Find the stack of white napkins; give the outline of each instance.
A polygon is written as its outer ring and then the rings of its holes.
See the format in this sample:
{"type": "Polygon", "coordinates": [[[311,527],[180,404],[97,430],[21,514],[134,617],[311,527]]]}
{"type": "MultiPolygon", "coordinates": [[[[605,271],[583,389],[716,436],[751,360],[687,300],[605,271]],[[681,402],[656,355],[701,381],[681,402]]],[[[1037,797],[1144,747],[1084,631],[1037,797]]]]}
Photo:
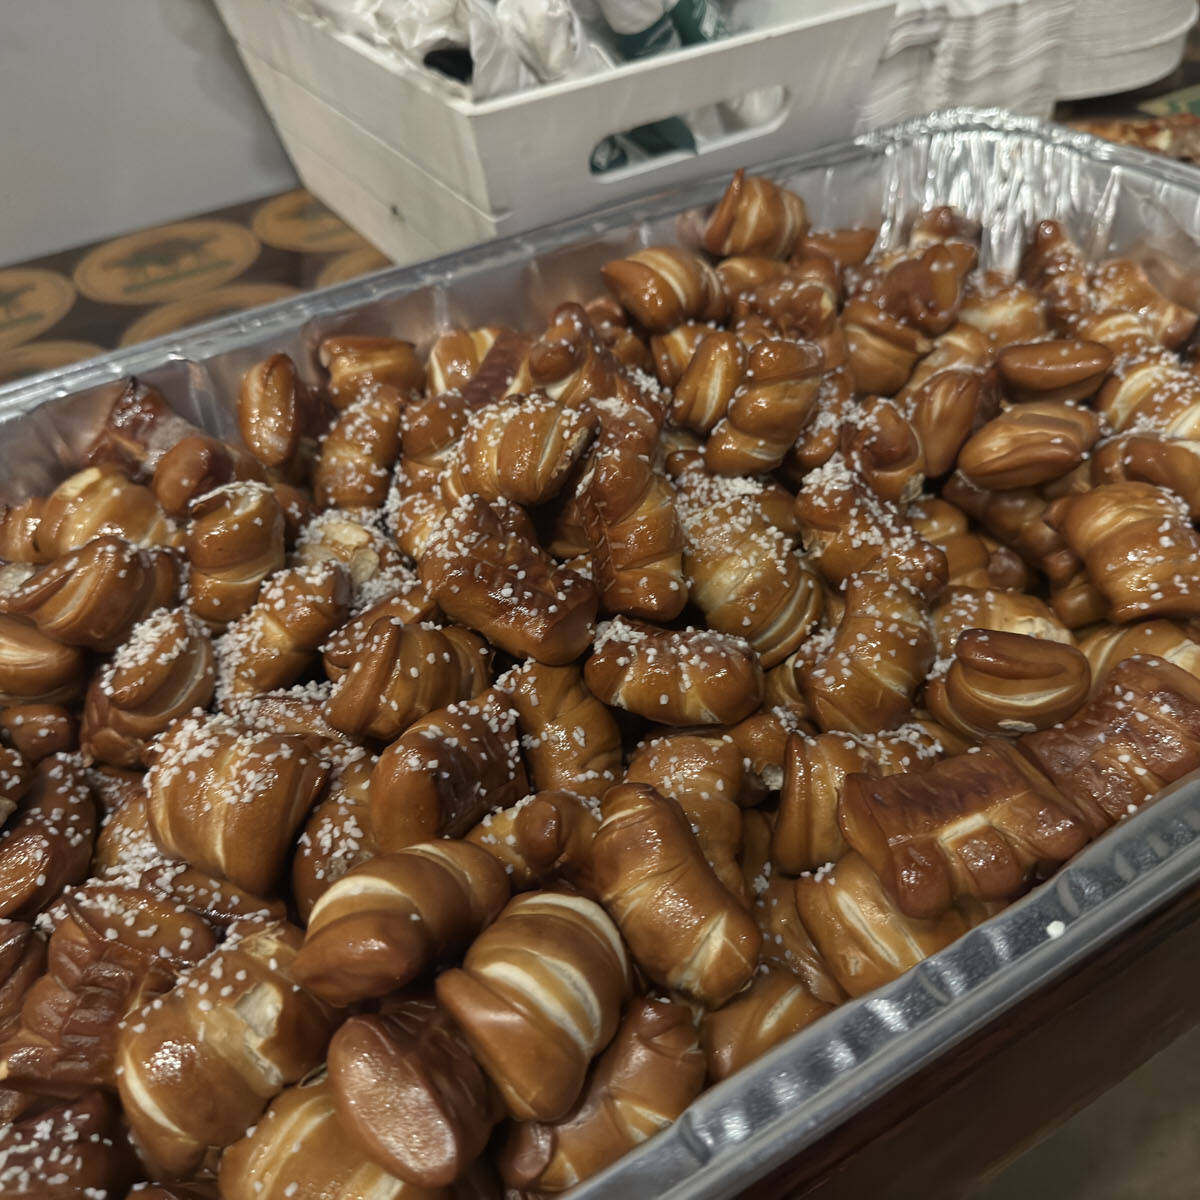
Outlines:
{"type": "Polygon", "coordinates": [[[1056,100],[1064,49],[1071,39],[1077,0],[900,0],[887,44],[860,119],[860,127],[865,129],[950,105],[1001,106],[1024,114],[1047,115],[1056,100]]]}
{"type": "Polygon", "coordinates": [[[1075,0],[1075,19],[1069,51],[1064,55],[1059,84],[1060,99],[1073,99],[1110,94],[1140,87],[1162,78],[1177,67],[1183,56],[1188,31],[1196,19],[1196,0],[1075,0]]]}
{"type": "Polygon", "coordinates": [[[936,106],[927,101],[928,84],[932,74],[936,49],[944,33],[948,18],[948,0],[899,0],[886,43],[868,95],[860,112],[859,128],[863,130],[880,127],[929,110],[936,106]]]}

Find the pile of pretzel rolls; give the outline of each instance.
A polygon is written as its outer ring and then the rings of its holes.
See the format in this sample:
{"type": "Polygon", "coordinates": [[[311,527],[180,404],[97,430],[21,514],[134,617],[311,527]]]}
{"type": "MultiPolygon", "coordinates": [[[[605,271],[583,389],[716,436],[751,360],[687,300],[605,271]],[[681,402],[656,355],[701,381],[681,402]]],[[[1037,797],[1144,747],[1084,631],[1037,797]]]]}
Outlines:
{"type": "Polygon", "coordinates": [[[152,387],[129,379],[59,486],[0,508],[0,1189],[6,1197],[270,1200],[416,1200],[553,1196],[592,1176],[677,1119],[697,1096],[846,1001],[887,983],[1000,910],[1200,763],[1200,376],[1187,348],[1198,317],[1162,295],[1133,260],[1089,261],[1055,222],[1036,227],[1015,279],[979,268],[980,229],[949,208],[921,213],[898,245],[878,249],[873,229],[812,230],[800,196],[739,172],[690,245],[654,245],[604,265],[592,302],[561,304],[543,329],[450,329],[421,350],[401,337],[330,335],[302,363],[276,353],[240,381],[237,444],[193,426],[152,387]]]}

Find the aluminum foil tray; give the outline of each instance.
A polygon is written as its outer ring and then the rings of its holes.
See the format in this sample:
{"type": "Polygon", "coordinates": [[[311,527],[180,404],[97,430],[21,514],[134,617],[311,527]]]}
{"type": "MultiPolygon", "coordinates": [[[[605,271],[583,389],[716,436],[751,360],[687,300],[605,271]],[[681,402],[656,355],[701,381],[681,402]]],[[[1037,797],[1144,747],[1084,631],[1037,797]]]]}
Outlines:
{"type": "MultiPolygon", "coordinates": [[[[1078,963],[1200,878],[1200,778],[1192,777],[1166,790],[1154,805],[1110,831],[1033,892],[885,988],[844,1005],[699,1099],[675,1125],[572,1193],[577,1200],[728,1197],[785,1162],[1040,986],[1078,963]]],[[[235,436],[234,399],[241,372],[267,352],[285,350],[312,375],[316,343],[333,330],[395,333],[427,347],[443,327],[501,321],[536,329],[558,302],[594,295],[601,263],[639,246],[688,236],[698,207],[713,203],[728,182],[724,177],[409,268],[388,271],[0,388],[0,499],[46,490],[73,467],[121,378],[134,373],[160,388],[186,417],[220,435],[235,436]]],[[[804,196],[816,225],[880,224],[883,245],[899,243],[913,214],[935,204],[952,204],[983,223],[982,267],[1012,271],[1034,223],[1049,216],[1062,221],[1092,257],[1118,251],[1141,260],[1164,292],[1200,307],[1200,171],[1077,133],[993,110],[952,110],[911,121],[785,162],[747,165],[787,183],[804,196]]]]}

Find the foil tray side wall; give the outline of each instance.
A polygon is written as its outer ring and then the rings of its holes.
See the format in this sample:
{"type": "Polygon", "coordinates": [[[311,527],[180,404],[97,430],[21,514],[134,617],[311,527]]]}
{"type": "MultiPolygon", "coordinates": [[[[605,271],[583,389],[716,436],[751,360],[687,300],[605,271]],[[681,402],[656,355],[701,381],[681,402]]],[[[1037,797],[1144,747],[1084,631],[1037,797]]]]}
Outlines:
{"type": "MultiPolygon", "coordinates": [[[[579,1200],[652,1195],[662,1200],[729,1196],[796,1154],[1049,979],[1062,973],[1200,877],[1200,777],[1169,788],[1150,808],[1106,834],[1041,887],[887,987],[848,1003],[700,1098],[675,1125],[572,1193],[579,1200]]],[[[314,379],[319,339],[335,330],[392,333],[427,347],[442,328],[501,320],[535,329],[558,302],[594,295],[604,260],[661,240],[694,241],[700,210],[720,196],[724,177],[409,268],[395,269],[166,337],[51,374],[0,387],[0,500],[46,490],[77,465],[122,379],[134,374],[159,387],[180,412],[211,432],[236,439],[235,396],[241,372],[266,353],[284,350],[314,379]]],[[[996,109],[935,113],[788,161],[753,166],[801,192],[816,226],[878,225],[883,246],[898,245],[915,214],[933,205],[952,204],[984,224],[981,266],[1011,273],[1036,222],[1050,216],[1063,222],[1092,258],[1117,251],[1137,258],[1167,294],[1200,308],[1200,199],[1200,171],[996,109]]]]}

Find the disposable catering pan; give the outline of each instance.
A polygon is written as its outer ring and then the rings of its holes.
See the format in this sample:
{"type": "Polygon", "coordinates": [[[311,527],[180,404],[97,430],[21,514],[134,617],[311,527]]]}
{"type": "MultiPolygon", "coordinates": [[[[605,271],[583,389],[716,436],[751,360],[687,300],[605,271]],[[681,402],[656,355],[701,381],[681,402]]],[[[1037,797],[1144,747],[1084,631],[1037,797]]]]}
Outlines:
{"type": "MultiPolygon", "coordinates": [[[[699,1099],[674,1126],[575,1191],[578,1200],[728,1196],[787,1161],[1050,980],[1060,976],[1200,879],[1200,778],[1190,777],[1170,788],[1151,806],[1104,835],[1045,884],[885,988],[844,1005],[699,1099]]],[[[601,263],[642,245],[686,237],[695,208],[715,201],[728,180],[721,178],[420,265],[391,271],[236,316],[0,389],[0,497],[13,498],[48,489],[70,469],[101,418],[118,380],[133,373],[160,388],[186,417],[220,435],[237,437],[233,406],[240,373],[268,352],[284,350],[312,374],[316,342],[334,330],[395,333],[426,347],[441,328],[501,321],[535,329],[558,302],[594,295],[601,263]]],[[[879,224],[884,247],[897,243],[913,214],[932,205],[952,204],[983,223],[982,267],[1012,271],[1036,221],[1058,218],[1093,258],[1115,251],[1137,258],[1166,293],[1197,307],[1188,277],[1200,278],[1200,172],[1075,132],[991,110],[952,110],[906,123],[783,163],[746,165],[776,178],[803,194],[815,225],[879,224]]]]}

